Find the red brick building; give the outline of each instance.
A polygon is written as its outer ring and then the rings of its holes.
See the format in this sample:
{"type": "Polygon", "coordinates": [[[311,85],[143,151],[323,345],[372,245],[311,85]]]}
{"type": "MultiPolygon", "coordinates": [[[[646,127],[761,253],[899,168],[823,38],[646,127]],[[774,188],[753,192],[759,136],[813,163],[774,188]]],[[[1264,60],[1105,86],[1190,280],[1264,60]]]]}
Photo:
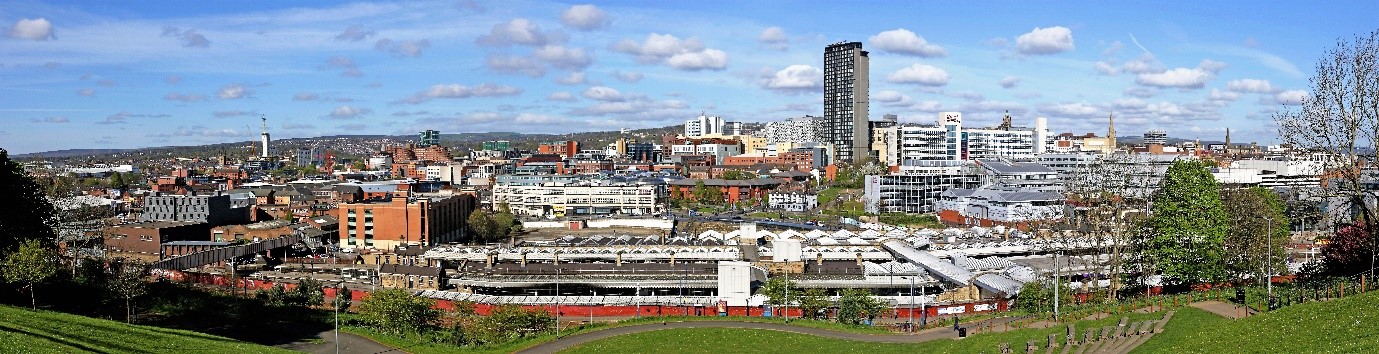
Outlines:
{"type": "Polygon", "coordinates": [[[751,199],[763,199],[767,197],[768,192],[774,189],[782,183],[779,179],[769,178],[761,178],[741,180],[705,179],[686,178],[667,183],[671,190],[671,198],[676,199],[693,201],[697,199],[694,192],[701,180],[706,188],[715,188],[722,192],[723,202],[734,203],[751,199]]]}

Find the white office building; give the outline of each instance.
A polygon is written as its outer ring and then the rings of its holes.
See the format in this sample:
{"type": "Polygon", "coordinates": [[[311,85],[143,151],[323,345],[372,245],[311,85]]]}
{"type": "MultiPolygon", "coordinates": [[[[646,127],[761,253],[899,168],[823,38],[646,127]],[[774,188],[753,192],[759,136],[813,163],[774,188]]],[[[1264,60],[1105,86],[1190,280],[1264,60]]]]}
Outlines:
{"type": "Polygon", "coordinates": [[[1008,127],[965,129],[962,124],[963,118],[961,112],[940,112],[936,125],[910,125],[898,127],[893,135],[895,144],[888,143],[888,157],[882,160],[898,165],[903,165],[909,161],[961,160],[1006,158],[1028,160],[1043,152],[1051,141],[1045,118],[1036,118],[1035,128],[1008,127]]]}

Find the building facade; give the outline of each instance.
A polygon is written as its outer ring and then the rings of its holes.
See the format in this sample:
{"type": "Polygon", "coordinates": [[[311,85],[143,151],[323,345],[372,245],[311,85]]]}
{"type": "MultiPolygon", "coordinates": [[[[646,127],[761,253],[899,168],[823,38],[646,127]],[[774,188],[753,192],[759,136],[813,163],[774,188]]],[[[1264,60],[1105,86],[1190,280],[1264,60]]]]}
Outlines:
{"type": "Polygon", "coordinates": [[[505,183],[501,178],[493,188],[493,205],[505,204],[513,214],[540,217],[563,217],[581,215],[649,215],[661,212],[663,207],[658,204],[657,186],[628,184],[594,185],[581,183],[559,184],[505,183]]]}
{"type": "Polygon", "coordinates": [[[428,196],[414,194],[404,190],[391,193],[390,198],[354,203],[343,203],[338,206],[339,219],[343,221],[339,233],[339,241],[342,248],[365,248],[388,249],[407,244],[432,245],[462,241],[469,214],[474,210],[476,203],[475,196],[465,194],[428,196]]]}
{"type": "Polygon", "coordinates": [[[772,193],[768,194],[768,206],[773,209],[796,212],[803,212],[814,209],[818,207],[818,198],[816,194],[793,192],[787,193],[772,193]]]}
{"type": "Polygon", "coordinates": [[[835,160],[839,162],[850,162],[867,156],[870,144],[868,119],[869,99],[869,53],[862,50],[862,42],[839,42],[826,47],[824,54],[824,130],[824,135],[835,148],[836,154],[835,160]]]}

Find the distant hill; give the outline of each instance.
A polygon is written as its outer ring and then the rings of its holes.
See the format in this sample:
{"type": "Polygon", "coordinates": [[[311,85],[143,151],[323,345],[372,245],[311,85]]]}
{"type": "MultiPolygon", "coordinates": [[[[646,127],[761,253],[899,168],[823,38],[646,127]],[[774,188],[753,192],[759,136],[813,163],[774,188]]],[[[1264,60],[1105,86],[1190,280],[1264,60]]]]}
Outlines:
{"type": "Polygon", "coordinates": [[[67,149],[65,150],[60,150],[44,152],[13,155],[14,158],[32,159],[55,158],[62,158],[84,156],[94,155],[111,154],[126,151],[132,149],[67,149]]]}

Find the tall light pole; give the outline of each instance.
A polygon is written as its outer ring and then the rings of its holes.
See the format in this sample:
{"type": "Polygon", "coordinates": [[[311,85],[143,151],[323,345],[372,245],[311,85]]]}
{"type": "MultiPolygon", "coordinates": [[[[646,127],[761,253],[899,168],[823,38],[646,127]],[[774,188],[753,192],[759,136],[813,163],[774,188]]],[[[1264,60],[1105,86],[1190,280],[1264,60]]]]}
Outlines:
{"type": "Polygon", "coordinates": [[[640,310],[640,284],[639,281],[636,285],[636,293],[634,297],[634,298],[636,302],[636,318],[640,318],[641,311],[640,310]]]}
{"type": "Polygon", "coordinates": [[[914,319],[913,313],[914,308],[915,288],[915,279],[916,275],[910,275],[910,297],[909,306],[910,304],[908,326],[910,332],[914,331],[913,327],[914,319]]]}
{"type": "Polygon", "coordinates": [[[1272,243],[1272,224],[1273,220],[1271,217],[1267,218],[1266,237],[1266,248],[1267,254],[1264,268],[1265,272],[1264,276],[1266,283],[1267,294],[1269,298],[1268,300],[1271,305],[1273,301],[1272,288],[1272,281],[1271,274],[1273,246],[1272,243]]]}
{"type": "Polygon", "coordinates": [[[1059,314],[1059,306],[1060,304],[1059,299],[1060,287],[1059,272],[1058,257],[1062,252],[1057,250],[1054,254],[1054,260],[1053,264],[1054,272],[1054,280],[1053,284],[1054,298],[1054,320],[1057,321],[1059,314]]]}
{"type": "Polygon", "coordinates": [[[785,298],[783,302],[785,306],[783,315],[784,317],[784,321],[788,323],[789,321],[789,314],[788,312],[790,299],[789,296],[789,292],[791,285],[788,277],[789,273],[788,269],[785,273],[785,298]]]}
{"type": "Polygon", "coordinates": [[[555,315],[556,325],[555,323],[557,337],[556,338],[557,340],[560,336],[560,292],[559,288],[560,284],[560,273],[561,269],[558,262],[558,257],[557,255],[556,272],[555,299],[555,315]]]}
{"type": "Polygon", "coordinates": [[[334,301],[334,331],[335,350],[337,354],[340,352],[339,343],[339,310],[341,297],[340,290],[345,288],[343,287],[344,280],[344,272],[343,268],[339,268],[340,276],[339,283],[340,287],[337,289],[334,301]]]}

